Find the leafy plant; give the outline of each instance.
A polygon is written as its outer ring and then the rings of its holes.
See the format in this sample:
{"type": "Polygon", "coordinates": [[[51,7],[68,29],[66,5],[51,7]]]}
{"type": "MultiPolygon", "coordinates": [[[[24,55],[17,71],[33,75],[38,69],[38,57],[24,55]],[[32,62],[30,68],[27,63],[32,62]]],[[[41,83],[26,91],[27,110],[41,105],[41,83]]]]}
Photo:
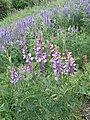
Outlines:
{"type": "Polygon", "coordinates": [[[20,8],[24,9],[25,7],[31,5],[29,6],[33,6],[34,5],[34,1],[32,0],[12,0],[12,6],[17,9],[22,9],[20,8]]]}
{"type": "Polygon", "coordinates": [[[8,2],[1,0],[0,1],[0,20],[1,20],[5,17],[7,16],[9,8],[8,3],[8,2]]]}

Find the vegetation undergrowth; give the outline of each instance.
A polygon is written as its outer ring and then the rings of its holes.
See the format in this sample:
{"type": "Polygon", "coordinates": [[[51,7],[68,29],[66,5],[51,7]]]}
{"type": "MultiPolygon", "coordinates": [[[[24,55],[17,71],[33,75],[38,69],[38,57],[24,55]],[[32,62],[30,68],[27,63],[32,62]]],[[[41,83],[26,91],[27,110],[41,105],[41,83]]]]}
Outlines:
{"type": "MultiPolygon", "coordinates": [[[[0,120],[83,120],[82,116],[80,115],[80,111],[85,99],[90,99],[90,38],[89,31],[90,23],[87,21],[90,21],[90,10],[89,8],[90,4],[88,0],[84,0],[76,1],[78,0],[70,1],[69,0],[64,3],[65,1],[59,2],[61,1],[50,2],[53,4],[42,7],[42,6],[39,7],[35,6],[31,9],[32,8],[26,8],[16,13],[11,15],[3,20],[0,24],[2,26],[0,29],[0,120]],[[63,6],[61,8],[60,2],[63,6]]],[[[85,116],[87,120],[89,119],[85,116]]]]}
{"type": "MultiPolygon", "coordinates": [[[[12,8],[11,9],[11,10],[13,14],[9,14],[11,13],[9,12],[7,17],[3,18],[2,22],[1,20],[0,23],[0,27],[4,26],[8,26],[7,25],[17,21],[18,19],[23,18],[27,16],[29,16],[33,14],[34,13],[35,14],[39,13],[40,10],[43,9],[50,7],[53,8],[53,7],[58,5],[59,3],[59,1],[58,0],[54,1],[54,0],[52,1],[52,5],[51,3],[50,5],[51,1],[49,1],[45,3],[42,2],[41,5],[37,6],[39,5],[32,6],[34,7],[32,8],[29,6],[25,7],[24,9],[16,10],[12,8]]],[[[64,1],[60,1],[60,5],[58,6],[62,6],[64,3],[64,1]]],[[[11,4],[9,4],[8,6],[10,9],[11,4]]],[[[6,0],[8,4],[10,1],[8,3],[8,0],[6,0]]]]}

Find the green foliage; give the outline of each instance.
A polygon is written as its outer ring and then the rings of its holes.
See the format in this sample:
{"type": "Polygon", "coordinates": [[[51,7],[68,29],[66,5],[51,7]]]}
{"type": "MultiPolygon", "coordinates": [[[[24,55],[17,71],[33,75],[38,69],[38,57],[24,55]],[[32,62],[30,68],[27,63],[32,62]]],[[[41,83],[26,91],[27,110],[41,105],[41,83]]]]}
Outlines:
{"type": "Polygon", "coordinates": [[[1,53],[0,56],[0,64],[3,66],[0,66],[0,74],[5,72],[5,71],[7,68],[9,64],[8,58],[6,54],[5,53],[1,53]]]}
{"type": "Polygon", "coordinates": [[[25,7],[30,5],[32,7],[34,5],[34,1],[32,0],[12,0],[12,6],[17,9],[24,9],[25,7]]]}
{"type": "Polygon", "coordinates": [[[12,0],[2,0],[6,2],[9,8],[13,7],[11,6],[12,4],[12,0]]]}
{"type": "Polygon", "coordinates": [[[1,0],[0,1],[0,20],[7,16],[9,8],[8,3],[8,2],[1,0]]]}
{"type": "Polygon", "coordinates": [[[89,35],[90,31],[90,16],[88,16],[88,17],[84,19],[84,32],[87,32],[89,35]]]}
{"type": "Polygon", "coordinates": [[[66,38],[66,47],[70,52],[71,50],[74,56],[75,56],[77,60],[76,61],[78,64],[80,68],[82,68],[83,60],[83,56],[86,55],[87,55],[88,61],[90,61],[90,46],[89,48],[90,44],[90,39],[88,38],[90,38],[88,34],[84,33],[78,33],[80,34],[76,34],[69,36],[71,37],[66,38]]]}
{"type": "Polygon", "coordinates": [[[44,2],[44,3],[48,1],[46,0],[42,1],[44,0],[12,0],[12,6],[17,9],[23,9],[27,6],[29,6],[33,7],[35,5],[39,5],[44,2]]]}
{"type": "MultiPolygon", "coordinates": [[[[78,108],[82,105],[82,101],[85,95],[89,95],[90,88],[90,84],[88,84],[90,79],[90,64],[88,64],[87,67],[85,74],[84,74],[79,71],[77,73],[74,77],[68,77],[70,78],[65,77],[62,79],[58,81],[56,81],[54,80],[52,75],[47,76],[47,77],[43,75],[42,76],[40,75],[39,74],[33,77],[34,76],[29,76],[23,80],[21,81],[17,81],[19,82],[15,84],[11,84],[9,81],[9,79],[7,76],[7,80],[3,79],[4,77],[1,73],[0,80],[0,97],[1,95],[0,103],[0,107],[1,119],[5,119],[10,120],[14,119],[17,120],[24,120],[29,119],[33,120],[37,119],[44,120],[52,120],[50,119],[57,120],[75,120],[73,119],[81,120],[81,118],[79,116],[79,110],[78,108]],[[2,76],[2,81],[1,79],[2,76]]],[[[6,75],[10,73],[8,68],[6,75]]]]}
{"type": "MultiPolygon", "coordinates": [[[[28,79],[27,78],[22,81],[18,81],[18,83],[14,85],[11,85],[11,82],[10,84],[7,78],[7,82],[5,81],[2,82],[2,86],[0,86],[0,91],[1,89],[0,95],[2,96],[1,101],[1,105],[0,109],[1,115],[1,119],[4,118],[10,120],[10,119],[21,120],[31,119],[33,120],[37,119],[44,120],[52,120],[50,119],[59,120],[57,119],[64,120],[73,120],[76,118],[78,119],[76,120],[80,120],[79,113],[77,106],[80,107],[82,104],[83,94],[83,90],[82,92],[80,84],[82,84],[82,82],[78,83],[80,77],[78,78],[76,78],[81,74],[77,73],[77,74],[73,80],[72,82],[72,76],[68,81],[67,79],[63,81],[64,80],[61,80],[57,82],[52,78],[52,75],[46,77],[37,75],[37,77],[34,77],[34,80],[30,75],[28,79]],[[78,94],[81,94],[81,99],[80,96],[78,98],[78,94]]],[[[84,80],[84,83],[87,83],[87,79],[86,81],[84,77],[83,82],[84,80]]],[[[83,78],[83,75],[82,77],[83,78]]]]}

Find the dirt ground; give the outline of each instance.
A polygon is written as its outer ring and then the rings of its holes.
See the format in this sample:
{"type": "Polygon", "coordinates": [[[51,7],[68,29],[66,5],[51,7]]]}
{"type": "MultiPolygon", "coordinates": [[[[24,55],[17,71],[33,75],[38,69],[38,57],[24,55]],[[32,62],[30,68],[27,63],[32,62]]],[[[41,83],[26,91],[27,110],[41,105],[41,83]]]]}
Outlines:
{"type": "Polygon", "coordinates": [[[90,120],[90,98],[88,99],[86,99],[84,104],[81,110],[80,111],[80,115],[81,113],[82,120],[90,120]]]}

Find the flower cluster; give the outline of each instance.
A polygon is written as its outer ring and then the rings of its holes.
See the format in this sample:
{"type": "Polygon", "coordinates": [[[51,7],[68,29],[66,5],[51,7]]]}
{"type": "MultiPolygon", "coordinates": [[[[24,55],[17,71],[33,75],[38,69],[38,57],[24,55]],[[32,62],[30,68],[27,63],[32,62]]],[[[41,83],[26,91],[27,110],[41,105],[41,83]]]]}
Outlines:
{"type": "Polygon", "coordinates": [[[76,66],[74,58],[73,58],[71,53],[66,50],[65,53],[66,58],[64,66],[65,70],[66,75],[67,74],[70,74],[72,77],[74,75],[77,69],[76,70],[76,66]]]}
{"type": "Polygon", "coordinates": [[[69,1],[67,1],[62,9],[62,11],[67,17],[70,13],[69,4],[69,1]]]}
{"type": "Polygon", "coordinates": [[[79,14],[82,8],[89,16],[90,14],[90,5],[88,0],[74,0],[72,1],[68,0],[65,4],[62,9],[63,14],[67,16],[69,16],[72,12],[73,14],[75,19],[78,18],[78,12],[79,14]]]}
{"type": "Polygon", "coordinates": [[[19,80],[21,80],[25,78],[26,76],[26,74],[31,74],[31,70],[29,65],[23,65],[19,66],[18,70],[16,70],[14,66],[12,66],[11,73],[11,83],[15,83],[19,80]]]}
{"type": "MultiPolygon", "coordinates": [[[[30,16],[20,19],[15,23],[13,23],[9,26],[5,26],[7,27],[0,28],[0,50],[2,50],[6,48],[6,45],[10,45],[12,46],[17,44],[18,45],[22,45],[24,40],[25,40],[27,29],[30,30],[30,34],[31,32],[33,36],[36,30],[34,30],[32,29],[34,24],[37,24],[38,20],[37,19],[37,15],[35,16],[30,16]]],[[[58,13],[58,9],[56,6],[52,12],[50,9],[42,10],[40,14],[38,15],[42,16],[43,20],[42,23],[44,20],[44,24],[48,26],[49,28],[51,24],[51,18],[54,14],[58,13]]]]}
{"type": "Polygon", "coordinates": [[[34,23],[34,17],[30,16],[27,17],[19,20],[15,23],[11,24],[11,25],[0,29],[0,50],[6,49],[7,44],[8,45],[11,45],[13,47],[15,45],[21,45],[27,41],[25,41],[26,39],[26,33],[27,27],[31,28],[33,23],[34,23]]]}
{"type": "Polygon", "coordinates": [[[12,66],[11,75],[11,81],[12,83],[16,83],[17,82],[19,77],[18,74],[18,73],[14,66],[12,66]]]}
{"type": "Polygon", "coordinates": [[[31,74],[30,69],[30,67],[26,65],[21,65],[18,70],[19,78],[21,80],[26,77],[27,74],[31,74]]]}
{"type": "MultiPolygon", "coordinates": [[[[31,54],[28,54],[28,52],[26,44],[25,43],[22,47],[23,60],[24,59],[26,63],[25,65],[21,65],[18,70],[17,72],[14,66],[12,68],[12,82],[15,83],[20,79],[20,80],[24,78],[26,74],[30,74],[35,75],[31,73],[35,72],[33,70],[33,66],[32,62],[36,62],[35,61],[35,59],[38,64],[39,62],[40,69],[42,73],[46,71],[45,67],[46,61],[48,64],[51,60],[52,61],[54,74],[55,76],[55,80],[58,80],[62,75],[66,74],[70,75],[69,74],[73,76],[75,74],[76,70],[76,66],[73,56],[72,58],[72,54],[66,50],[65,51],[62,55],[59,51],[59,47],[55,45],[53,48],[53,44],[50,43],[49,40],[46,40],[46,49],[45,48],[45,43],[42,42],[42,38],[40,35],[36,41],[36,46],[35,44],[34,48],[36,55],[33,59],[31,56],[31,54]],[[46,52],[44,51],[46,50],[46,52]],[[34,61],[33,60],[34,58],[34,61]]],[[[51,65],[50,63],[49,65],[51,65]]]]}
{"type": "Polygon", "coordinates": [[[48,9],[46,10],[42,10],[40,14],[43,18],[44,22],[44,25],[45,23],[48,27],[49,28],[50,28],[51,20],[51,16],[52,14],[50,10],[48,9]]]}
{"type": "MultiPolygon", "coordinates": [[[[0,29],[0,51],[5,49],[6,51],[6,46],[8,45],[12,45],[11,46],[18,44],[16,45],[22,45],[22,44],[25,39],[27,30],[28,28],[34,37],[34,34],[36,30],[37,29],[33,30],[33,25],[38,23],[36,22],[38,22],[37,15],[36,16],[32,15],[34,16],[29,16],[18,20],[16,23],[12,23],[10,26],[4,27],[0,29]]],[[[73,14],[74,20],[75,22],[78,21],[79,17],[79,14],[81,10],[82,7],[84,11],[89,15],[90,15],[90,4],[88,0],[72,0],[74,1],[68,0],[65,4],[62,9],[63,14],[66,16],[70,16],[70,14],[73,14]]],[[[53,10],[49,9],[42,10],[39,14],[43,19],[42,18],[42,22],[49,28],[52,26],[53,28],[56,23],[57,22],[55,18],[52,24],[52,19],[51,19],[55,14],[59,13],[59,8],[57,7],[56,6],[53,10]]]]}
{"type": "Polygon", "coordinates": [[[18,74],[19,72],[19,79],[22,80],[24,78],[27,71],[27,66],[22,65],[20,66],[18,72],[19,70],[18,74]]]}
{"type": "Polygon", "coordinates": [[[60,13],[59,12],[59,11],[58,7],[55,7],[54,10],[54,14],[60,13]]]}
{"type": "Polygon", "coordinates": [[[55,46],[54,50],[54,54],[51,55],[53,56],[52,63],[53,61],[54,74],[56,75],[55,80],[58,80],[59,79],[59,75],[63,74],[62,64],[60,58],[61,52],[60,54],[58,46],[55,46]]]}
{"type": "Polygon", "coordinates": [[[39,64],[40,62],[40,67],[43,72],[45,69],[45,60],[43,56],[44,53],[43,52],[42,39],[42,38],[43,37],[39,36],[36,42],[37,42],[36,45],[35,47],[34,45],[34,49],[36,53],[36,59],[39,64]]]}
{"type": "Polygon", "coordinates": [[[42,50],[43,52],[42,45],[42,39],[40,35],[36,41],[37,42],[35,47],[34,45],[34,49],[36,52],[36,58],[37,62],[41,62],[43,60],[43,56],[42,53],[43,55],[42,50]]]}
{"type": "Polygon", "coordinates": [[[51,44],[49,40],[46,40],[47,50],[48,51],[44,53],[44,58],[47,62],[48,58],[53,51],[53,44],[51,44]]]}
{"type": "Polygon", "coordinates": [[[26,61],[27,66],[28,64],[28,68],[31,73],[33,73],[32,62],[30,62],[34,59],[31,57],[31,54],[28,54],[27,51],[27,46],[25,44],[22,49],[23,57],[23,59],[27,60],[26,61]]]}
{"type": "Polygon", "coordinates": [[[61,57],[61,52],[60,54],[58,46],[55,46],[54,50],[54,54],[52,54],[53,58],[52,60],[53,64],[54,72],[55,76],[55,80],[58,80],[59,78],[62,74],[66,74],[69,75],[69,73],[72,77],[74,75],[77,69],[76,70],[76,66],[73,56],[72,58],[72,54],[66,50],[65,51],[63,54],[64,56],[61,57]]]}

